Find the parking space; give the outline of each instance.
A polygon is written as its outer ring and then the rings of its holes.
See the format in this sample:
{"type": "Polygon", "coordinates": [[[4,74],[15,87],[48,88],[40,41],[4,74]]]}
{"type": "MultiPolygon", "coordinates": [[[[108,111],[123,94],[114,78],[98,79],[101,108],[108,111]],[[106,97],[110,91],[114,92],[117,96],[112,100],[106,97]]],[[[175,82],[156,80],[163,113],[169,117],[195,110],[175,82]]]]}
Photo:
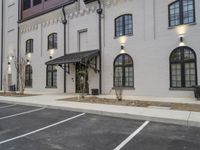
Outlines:
{"type": "Polygon", "coordinates": [[[95,115],[69,111],[49,109],[47,108],[40,108],[28,106],[14,105],[16,106],[0,109],[0,117],[5,119],[0,120],[0,149],[5,150],[78,150],[133,150],[131,149],[143,150],[199,150],[200,144],[200,133],[199,128],[189,128],[181,126],[172,125],[148,122],[149,121],[142,121],[118,118],[95,115]],[[11,117],[5,118],[7,116],[13,116],[11,117]],[[13,115],[15,114],[21,114],[19,115],[13,115]]]}
{"type": "Polygon", "coordinates": [[[0,109],[3,108],[11,107],[15,105],[14,104],[10,104],[0,103],[0,109]]]}
{"type": "Polygon", "coordinates": [[[124,150],[130,150],[134,149],[141,150],[199,150],[200,148],[200,128],[190,127],[180,126],[167,124],[157,123],[151,123],[143,129],[137,136],[137,137],[130,141],[123,149],[124,150]]]}

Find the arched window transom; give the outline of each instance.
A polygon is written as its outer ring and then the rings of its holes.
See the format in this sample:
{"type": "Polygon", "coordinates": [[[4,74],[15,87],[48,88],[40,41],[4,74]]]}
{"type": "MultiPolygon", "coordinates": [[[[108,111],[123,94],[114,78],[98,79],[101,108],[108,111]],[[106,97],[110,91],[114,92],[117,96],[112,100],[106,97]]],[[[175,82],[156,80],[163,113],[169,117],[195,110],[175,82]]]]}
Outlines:
{"type": "Polygon", "coordinates": [[[114,62],[114,87],[134,87],[134,77],[133,62],[132,57],[127,54],[119,54],[121,55],[117,56],[114,62]]]}
{"type": "Polygon", "coordinates": [[[172,52],[170,58],[170,84],[172,88],[190,88],[195,85],[197,85],[197,72],[196,59],[196,55],[194,51],[191,48],[187,47],[179,47],[172,52]]]}

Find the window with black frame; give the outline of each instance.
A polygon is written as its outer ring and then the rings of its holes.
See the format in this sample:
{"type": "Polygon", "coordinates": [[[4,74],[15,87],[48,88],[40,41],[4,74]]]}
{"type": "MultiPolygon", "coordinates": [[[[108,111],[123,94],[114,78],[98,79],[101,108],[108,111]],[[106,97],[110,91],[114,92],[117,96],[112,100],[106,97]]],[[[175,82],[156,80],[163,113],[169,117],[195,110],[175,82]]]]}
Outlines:
{"type": "Polygon", "coordinates": [[[114,87],[134,87],[134,77],[133,62],[132,57],[127,54],[119,54],[121,55],[117,56],[114,62],[114,87]]]}
{"type": "Polygon", "coordinates": [[[33,39],[30,39],[26,41],[26,54],[31,53],[33,53],[33,39]]]}
{"type": "Polygon", "coordinates": [[[197,85],[197,71],[196,60],[196,56],[195,51],[188,47],[178,47],[180,48],[176,48],[171,54],[170,59],[170,84],[171,88],[190,88],[193,86],[197,85]]]}
{"type": "Polygon", "coordinates": [[[57,49],[57,33],[53,33],[49,35],[48,38],[48,50],[53,49],[57,49]]]}
{"type": "Polygon", "coordinates": [[[194,23],[195,21],[195,0],[178,0],[172,3],[168,6],[169,12],[169,25],[170,27],[179,25],[184,24],[194,23]]]}
{"type": "Polygon", "coordinates": [[[25,87],[32,87],[32,66],[31,65],[27,65],[25,69],[25,87]]]}
{"type": "Polygon", "coordinates": [[[126,14],[121,16],[120,16],[115,19],[115,37],[118,37],[126,35],[132,35],[133,33],[133,24],[132,15],[130,14],[126,14]]]}
{"type": "Polygon", "coordinates": [[[47,68],[47,77],[46,86],[49,88],[53,87],[54,88],[58,87],[57,86],[57,72],[56,65],[48,65],[47,68]]]}
{"type": "Polygon", "coordinates": [[[33,6],[35,6],[42,3],[42,0],[33,0],[33,6]]]}
{"type": "Polygon", "coordinates": [[[31,0],[23,0],[22,6],[23,4],[23,10],[27,10],[27,9],[31,8],[31,0]]]}

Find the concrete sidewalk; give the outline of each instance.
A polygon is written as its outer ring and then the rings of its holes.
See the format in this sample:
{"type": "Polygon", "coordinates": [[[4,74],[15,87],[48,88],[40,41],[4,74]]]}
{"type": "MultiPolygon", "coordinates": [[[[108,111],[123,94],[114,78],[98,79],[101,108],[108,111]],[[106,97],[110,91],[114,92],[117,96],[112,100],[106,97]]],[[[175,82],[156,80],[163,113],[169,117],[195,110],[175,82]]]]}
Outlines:
{"type": "MultiPolygon", "coordinates": [[[[86,103],[76,102],[60,101],[57,99],[62,99],[67,98],[74,97],[74,95],[58,94],[45,94],[47,95],[42,95],[26,97],[6,97],[0,96],[0,102],[11,103],[19,104],[36,106],[60,109],[78,111],[83,112],[103,115],[110,116],[126,118],[137,119],[142,120],[146,120],[158,122],[169,123],[181,125],[190,126],[200,127],[200,112],[181,111],[173,110],[168,110],[153,108],[132,107],[124,106],[109,105],[101,104],[96,104],[86,103]]],[[[199,102],[195,102],[195,103],[199,104],[199,102]]]]}

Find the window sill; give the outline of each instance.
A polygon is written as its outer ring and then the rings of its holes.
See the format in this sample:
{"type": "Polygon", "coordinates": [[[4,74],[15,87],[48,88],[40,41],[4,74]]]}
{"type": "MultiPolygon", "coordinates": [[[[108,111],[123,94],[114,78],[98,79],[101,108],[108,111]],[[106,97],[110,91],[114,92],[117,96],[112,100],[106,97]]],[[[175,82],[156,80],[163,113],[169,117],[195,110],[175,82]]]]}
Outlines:
{"type": "Polygon", "coordinates": [[[191,25],[196,25],[198,23],[194,22],[193,23],[183,24],[173,26],[169,26],[168,29],[175,29],[177,27],[186,25],[193,26],[191,25]]]}
{"type": "Polygon", "coordinates": [[[135,88],[133,87],[114,87],[111,89],[116,90],[135,90],[135,88]]]}
{"type": "Polygon", "coordinates": [[[122,37],[130,37],[134,35],[132,34],[126,34],[128,35],[115,36],[114,35],[114,39],[118,39],[122,37]]]}
{"type": "Polygon", "coordinates": [[[51,89],[56,89],[58,87],[56,86],[47,86],[44,88],[51,89]]]}
{"type": "Polygon", "coordinates": [[[191,88],[169,88],[169,90],[174,91],[193,91],[195,89],[191,88]]]}

